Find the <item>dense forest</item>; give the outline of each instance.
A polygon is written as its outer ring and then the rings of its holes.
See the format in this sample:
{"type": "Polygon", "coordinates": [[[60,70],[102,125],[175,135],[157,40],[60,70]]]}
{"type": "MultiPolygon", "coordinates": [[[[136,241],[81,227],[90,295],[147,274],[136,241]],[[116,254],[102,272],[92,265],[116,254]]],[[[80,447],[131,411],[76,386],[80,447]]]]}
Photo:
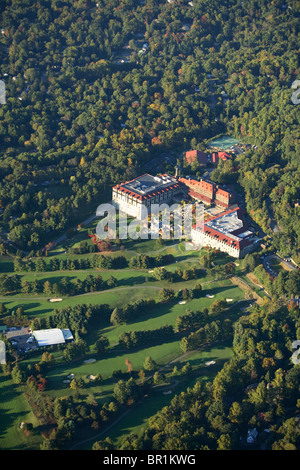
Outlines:
{"type": "Polygon", "coordinates": [[[235,181],[243,188],[249,213],[267,233],[274,219],[281,228],[274,238],[275,248],[299,261],[299,145],[299,107],[292,103],[292,82],[300,75],[296,52],[298,48],[299,6],[297,1],[238,0],[166,1],[100,0],[96,3],[88,0],[42,0],[38,2],[5,0],[0,5],[0,75],[6,86],[6,104],[0,107],[0,149],[1,253],[18,249],[29,251],[39,249],[61,232],[75,226],[91,214],[102,200],[110,201],[112,185],[145,171],[156,172],[156,161],[162,162],[164,171],[174,172],[173,159],[163,160],[163,155],[172,155],[175,164],[185,150],[192,148],[204,149],[209,139],[226,132],[257,146],[232,161],[221,163],[212,175],[216,182],[235,181]],[[209,90],[214,82],[214,104],[209,90]]]}

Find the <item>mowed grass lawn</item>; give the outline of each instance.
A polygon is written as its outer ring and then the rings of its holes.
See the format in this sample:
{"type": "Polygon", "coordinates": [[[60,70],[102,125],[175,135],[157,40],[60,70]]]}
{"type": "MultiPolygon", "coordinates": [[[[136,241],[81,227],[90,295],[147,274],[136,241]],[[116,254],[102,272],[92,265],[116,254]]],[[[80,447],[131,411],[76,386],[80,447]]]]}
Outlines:
{"type": "MultiPolygon", "coordinates": [[[[233,285],[230,281],[216,281],[206,285],[205,284],[202,298],[189,300],[184,305],[178,302],[162,303],[157,304],[153,310],[137,318],[137,321],[127,324],[123,324],[116,327],[109,326],[100,332],[108,337],[111,344],[118,342],[119,335],[123,332],[129,331],[150,330],[159,328],[165,325],[170,325],[175,326],[175,323],[178,316],[185,314],[187,309],[194,311],[197,310],[203,310],[203,308],[209,308],[212,303],[217,299],[228,298],[232,299],[232,302],[228,303],[229,308],[236,300],[242,300],[244,297],[242,290],[238,287],[233,285]],[[212,298],[206,297],[206,294],[215,296],[212,298]]],[[[227,315],[225,311],[223,315],[227,315]]]]}
{"type": "Polygon", "coordinates": [[[66,363],[49,368],[47,376],[49,386],[47,393],[54,396],[63,396],[74,393],[67,384],[62,383],[69,374],[74,374],[76,378],[82,377],[86,384],[85,388],[81,390],[81,394],[93,394],[101,403],[111,399],[114,386],[118,379],[111,379],[112,372],[119,370],[123,372],[127,372],[126,358],[130,361],[134,371],[138,371],[142,369],[146,357],[151,356],[154,361],[161,366],[178,357],[181,353],[178,340],[172,342],[150,347],[140,350],[132,352],[116,352],[108,353],[102,358],[96,360],[95,362],[85,363],[84,360],[75,361],[70,364],[66,363]],[[88,374],[95,375],[100,373],[104,379],[103,383],[97,385],[87,379],[88,374]]]}
{"type": "Polygon", "coordinates": [[[28,403],[20,388],[12,382],[10,377],[0,373],[0,445],[0,449],[7,449],[12,450],[36,448],[42,441],[41,437],[34,434],[27,437],[24,433],[24,430],[20,429],[20,424],[23,422],[32,423],[34,427],[38,425],[38,423],[32,412],[28,403]]]}
{"type": "MultiPolygon", "coordinates": [[[[22,306],[25,314],[29,315],[29,318],[40,317],[46,317],[52,314],[54,309],[81,304],[89,304],[94,305],[107,304],[113,307],[121,307],[136,300],[153,298],[158,301],[158,294],[163,285],[175,288],[192,287],[197,282],[196,280],[173,284],[156,282],[133,286],[134,287],[121,287],[100,292],[66,298],[59,302],[51,303],[47,298],[38,296],[25,300],[24,296],[21,301],[17,298],[8,300],[0,299],[9,310],[22,306]]],[[[244,293],[240,288],[234,285],[228,280],[223,280],[219,281],[207,281],[203,286],[203,294],[201,298],[189,300],[184,304],[180,304],[176,302],[164,304],[159,304],[150,312],[138,318],[136,322],[116,327],[110,326],[100,331],[95,330],[92,332],[93,342],[95,341],[100,333],[107,335],[111,343],[117,342],[120,333],[124,331],[136,330],[153,329],[166,325],[175,325],[176,318],[180,315],[184,314],[187,309],[194,310],[200,310],[204,308],[208,308],[215,300],[225,299],[233,299],[228,304],[229,308],[236,301],[244,299],[244,293]],[[207,295],[214,296],[211,298],[205,297],[207,295]]]]}
{"type": "MultiPolygon", "coordinates": [[[[178,316],[184,314],[188,310],[200,310],[211,305],[217,299],[233,299],[228,303],[229,307],[237,301],[245,299],[243,291],[228,280],[213,281],[204,276],[194,280],[171,284],[166,281],[155,281],[148,270],[121,269],[123,270],[92,270],[44,273],[19,273],[28,280],[38,279],[59,281],[63,276],[84,279],[89,273],[100,274],[105,281],[112,275],[117,278],[118,288],[64,298],[61,302],[51,303],[45,295],[20,294],[13,297],[1,297],[0,302],[4,303],[10,310],[22,306],[29,318],[50,316],[54,309],[79,304],[108,304],[112,307],[121,307],[136,300],[153,298],[158,301],[158,292],[163,286],[176,290],[193,287],[198,283],[202,284],[203,294],[201,298],[189,300],[184,304],[174,301],[173,303],[157,304],[152,311],[140,316],[132,323],[118,326],[96,327],[84,337],[91,349],[87,358],[93,358],[93,346],[97,338],[103,334],[107,335],[111,345],[117,344],[120,333],[126,331],[151,330],[166,325],[174,325],[178,316]]],[[[114,385],[118,379],[111,379],[112,372],[119,370],[127,372],[126,359],[130,361],[135,372],[143,368],[144,360],[150,355],[160,368],[182,355],[178,338],[165,343],[133,351],[124,351],[112,349],[102,358],[96,357],[96,362],[86,363],[82,360],[70,363],[61,363],[62,351],[54,353],[59,362],[47,371],[48,388],[47,393],[53,397],[76,393],[64,381],[70,373],[85,380],[85,387],[79,392],[84,396],[93,395],[101,403],[112,400],[114,385]],[[104,381],[97,385],[86,376],[102,374],[104,381]]],[[[21,421],[31,422],[35,425],[33,416],[25,398],[20,391],[7,377],[0,375],[1,412],[0,429],[0,448],[12,449],[38,447],[38,437],[34,436],[26,437],[23,431],[18,428],[21,421]]],[[[137,429],[145,425],[146,419],[171,400],[171,396],[159,392],[152,400],[145,404],[139,415],[133,410],[126,424],[128,429],[137,429]]],[[[176,253],[178,262],[165,268],[173,272],[177,266],[182,268],[199,267],[199,253],[193,252],[185,253],[184,244],[165,248],[176,253]]],[[[206,356],[199,352],[190,356],[190,361],[193,366],[202,368],[202,362],[206,356]]],[[[212,352],[207,350],[208,357],[220,358],[224,353],[224,359],[232,353],[230,348],[212,352]]],[[[0,268],[2,272],[12,272],[10,259],[1,259],[0,268]]],[[[206,368],[200,373],[204,380],[217,372],[206,368]]],[[[25,367],[30,362],[38,362],[40,357],[24,359],[21,364],[25,367]]],[[[180,391],[188,385],[183,381],[174,392],[180,391]]],[[[226,310],[222,316],[226,316],[230,313],[226,310]]],[[[233,309],[238,309],[238,303],[233,309]]],[[[196,379],[191,378],[190,383],[196,379]]]]}
{"type": "MultiPolygon", "coordinates": [[[[193,387],[197,381],[212,381],[225,362],[234,356],[231,346],[227,343],[223,345],[209,348],[205,351],[194,351],[186,355],[171,365],[170,371],[175,364],[180,368],[188,362],[193,368],[193,373],[187,377],[179,376],[172,378],[168,385],[163,385],[152,390],[151,397],[145,399],[135,407],[121,420],[108,431],[103,433],[97,440],[102,440],[107,437],[111,438],[117,447],[118,447],[123,436],[133,433],[139,434],[141,430],[147,428],[148,424],[148,420],[164,407],[169,405],[173,397],[184,391],[189,387],[193,387]],[[215,361],[215,364],[206,367],[205,362],[215,361]]],[[[90,441],[84,445],[76,447],[79,449],[86,450],[91,449],[94,441],[90,441]]]]}
{"type": "MultiPolygon", "coordinates": [[[[107,303],[113,306],[120,306],[132,301],[142,298],[157,298],[159,288],[166,287],[170,287],[177,290],[194,287],[196,283],[201,283],[205,289],[214,289],[214,283],[205,274],[204,270],[201,271],[198,279],[171,284],[167,281],[156,281],[153,276],[150,269],[131,269],[127,268],[118,270],[101,270],[61,271],[38,273],[32,272],[19,274],[27,281],[40,280],[42,283],[48,281],[59,283],[62,277],[85,279],[90,274],[96,275],[99,274],[105,282],[109,277],[114,276],[117,280],[117,287],[120,289],[105,289],[100,292],[93,292],[65,298],[61,302],[53,303],[49,302],[49,297],[44,294],[19,294],[12,296],[1,296],[0,301],[9,309],[13,309],[23,305],[25,314],[32,316],[49,316],[55,308],[62,308],[66,306],[73,306],[77,304],[89,303],[93,305],[103,303],[107,303]]],[[[166,266],[166,270],[173,271],[178,267],[182,269],[189,268],[193,266],[200,267],[199,260],[199,252],[189,250],[188,255],[179,256],[176,263],[166,266]]],[[[11,262],[8,257],[0,257],[1,262],[0,266],[6,270],[11,262]]],[[[228,285],[224,287],[224,296],[235,298],[234,291],[228,292],[228,285]]],[[[186,244],[182,243],[175,247],[169,248],[171,250],[180,247],[179,253],[183,254],[185,245],[186,244]]]]}
{"type": "MultiPolygon", "coordinates": [[[[95,358],[96,362],[86,363],[82,360],[70,364],[66,363],[60,364],[50,368],[47,377],[49,381],[49,393],[58,396],[73,393],[67,384],[62,383],[70,373],[84,379],[87,385],[81,393],[92,394],[101,401],[111,398],[116,380],[111,379],[112,372],[119,370],[127,372],[126,359],[131,362],[133,370],[137,372],[142,369],[146,357],[150,356],[159,366],[163,366],[181,355],[180,342],[177,338],[173,340],[142,349],[131,351],[123,351],[117,348],[109,350],[103,358],[94,357],[92,351],[87,358],[95,358]],[[100,373],[104,379],[104,383],[97,385],[87,379],[88,374],[95,375],[100,373]]],[[[205,297],[194,299],[184,304],[175,303],[159,304],[150,312],[140,317],[134,322],[117,326],[111,326],[91,332],[84,338],[92,348],[98,336],[104,334],[108,337],[111,346],[117,345],[120,333],[124,331],[133,331],[153,329],[166,325],[174,325],[178,316],[184,314],[187,308],[191,310],[202,309],[209,306],[216,298],[223,298],[225,290],[233,300],[243,300],[243,292],[228,281],[215,282],[210,292],[215,292],[215,297],[212,299],[205,297]]],[[[222,314],[226,316],[230,314],[231,308],[222,314]]],[[[231,309],[236,310],[237,304],[231,309]]]]}
{"type": "Polygon", "coordinates": [[[46,317],[52,314],[54,309],[63,308],[69,306],[74,306],[80,304],[89,304],[93,305],[108,304],[114,307],[121,307],[128,303],[145,298],[156,298],[160,289],[159,287],[150,287],[140,286],[138,287],[122,287],[114,289],[105,290],[100,292],[77,296],[64,298],[62,301],[53,303],[49,302],[49,297],[43,297],[39,296],[33,297],[22,297],[21,300],[17,297],[5,300],[5,296],[1,298],[0,302],[4,304],[7,308],[11,310],[16,308],[22,306],[24,310],[24,314],[29,316],[29,318],[42,317],[46,317]]]}

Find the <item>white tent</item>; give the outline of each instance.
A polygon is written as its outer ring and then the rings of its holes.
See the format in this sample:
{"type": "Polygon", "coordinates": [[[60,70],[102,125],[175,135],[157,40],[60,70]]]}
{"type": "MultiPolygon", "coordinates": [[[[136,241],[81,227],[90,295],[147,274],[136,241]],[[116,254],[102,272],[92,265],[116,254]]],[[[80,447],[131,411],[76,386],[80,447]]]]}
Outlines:
{"type": "Polygon", "coordinates": [[[40,347],[45,346],[53,345],[57,344],[61,344],[65,343],[65,340],[64,335],[61,329],[55,328],[53,329],[37,330],[33,332],[33,334],[40,347]]]}

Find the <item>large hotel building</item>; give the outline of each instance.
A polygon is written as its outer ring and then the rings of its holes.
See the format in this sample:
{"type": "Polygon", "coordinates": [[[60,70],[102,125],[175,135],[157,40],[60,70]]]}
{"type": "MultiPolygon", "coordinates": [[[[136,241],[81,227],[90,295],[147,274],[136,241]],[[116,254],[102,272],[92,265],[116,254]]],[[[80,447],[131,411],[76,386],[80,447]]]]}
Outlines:
{"type": "Polygon", "coordinates": [[[224,211],[204,222],[201,227],[193,227],[191,232],[192,242],[198,245],[211,247],[223,251],[236,258],[242,257],[253,248],[253,234],[248,228],[244,220],[242,210],[238,207],[233,207],[231,194],[210,181],[180,178],[167,175],[153,176],[147,173],[139,177],[127,182],[115,185],[112,192],[112,202],[117,209],[139,220],[143,217],[142,210],[144,205],[150,215],[152,204],[160,204],[178,202],[187,196],[198,202],[202,202],[206,205],[214,204],[225,210],[224,211]]]}
{"type": "Polygon", "coordinates": [[[209,219],[200,229],[197,227],[193,227],[191,235],[193,243],[198,244],[201,246],[208,246],[226,253],[235,258],[242,258],[253,249],[253,232],[249,230],[247,225],[244,220],[243,215],[243,211],[238,207],[236,207],[209,219]]]}
{"type": "Polygon", "coordinates": [[[174,177],[168,175],[154,176],[149,174],[145,174],[128,182],[119,184],[113,187],[112,196],[113,203],[119,210],[139,219],[142,217],[142,207],[144,204],[147,208],[150,214],[151,204],[160,204],[172,202],[175,196],[183,192],[183,185],[174,177]]]}

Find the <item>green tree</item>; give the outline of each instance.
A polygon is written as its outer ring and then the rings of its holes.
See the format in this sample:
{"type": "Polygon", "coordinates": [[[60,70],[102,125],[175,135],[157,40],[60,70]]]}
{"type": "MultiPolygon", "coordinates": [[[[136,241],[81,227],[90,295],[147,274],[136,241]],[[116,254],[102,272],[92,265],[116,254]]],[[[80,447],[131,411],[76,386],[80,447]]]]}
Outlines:
{"type": "Polygon", "coordinates": [[[152,371],[156,369],[157,366],[154,360],[149,356],[145,359],[144,364],[144,366],[143,364],[144,369],[148,371],[152,371]]]}
{"type": "Polygon", "coordinates": [[[12,370],[11,373],[12,379],[15,384],[20,384],[24,382],[26,378],[26,377],[23,371],[21,371],[20,367],[17,365],[15,365],[12,370]]]}
{"type": "Polygon", "coordinates": [[[123,322],[123,317],[122,310],[117,308],[115,308],[112,313],[110,318],[110,322],[115,326],[116,326],[123,322]]]}
{"type": "Polygon", "coordinates": [[[101,335],[97,340],[95,344],[96,349],[98,354],[104,354],[106,351],[109,345],[109,341],[106,335],[101,335]]]}

